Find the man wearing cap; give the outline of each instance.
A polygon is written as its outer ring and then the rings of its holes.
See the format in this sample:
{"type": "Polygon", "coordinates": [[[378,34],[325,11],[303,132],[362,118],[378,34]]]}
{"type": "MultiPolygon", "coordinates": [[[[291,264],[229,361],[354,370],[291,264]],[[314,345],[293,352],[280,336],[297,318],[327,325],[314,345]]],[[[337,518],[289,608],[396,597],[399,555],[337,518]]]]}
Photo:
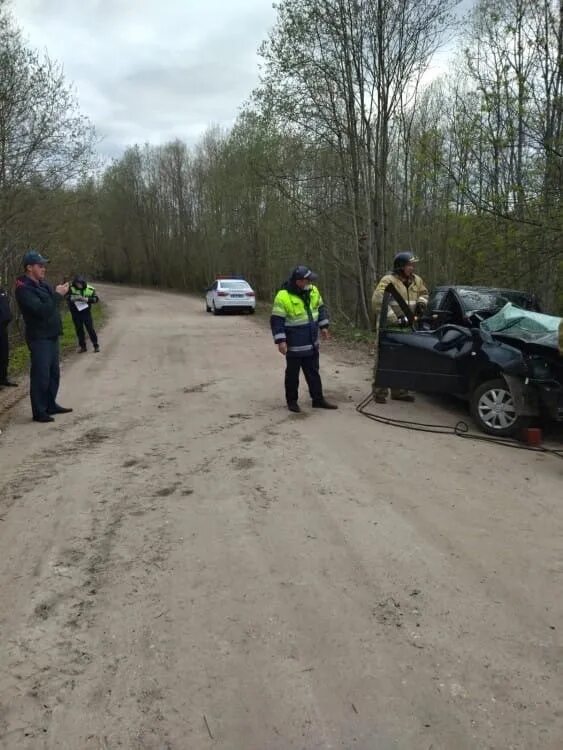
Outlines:
{"type": "Polygon", "coordinates": [[[12,319],[8,296],[5,290],[0,287],[0,387],[16,387],[17,384],[8,379],[9,349],[8,326],[12,319]]]}
{"type": "MultiPolygon", "coordinates": [[[[386,291],[390,284],[394,288],[396,296],[402,298],[412,317],[426,308],[428,301],[428,291],[422,278],[415,273],[415,265],[417,258],[409,251],[397,253],[394,259],[393,271],[383,276],[375,288],[372,300],[372,306],[376,321],[376,334],[372,392],[376,403],[387,403],[388,389],[377,386],[378,351],[379,345],[380,319],[386,291]]],[[[386,313],[385,329],[404,330],[409,328],[410,322],[403,309],[394,296],[390,296],[386,313]]],[[[391,389],[391,397],[396,400],[413,402],[415,399],[414,395],[407,390],[399,389],[391,389]]]]}
{"type": "Polygon", "coordinates": [[[60,380],[59,361],[59,338],[62,333],[62,324],[58,305],[69,291],[68,283],[56,285],[55,290],[45,282],[46,259],[36,251],[29,251],[23,257],[24,275],[18,278],[16,284],[16,299],[24,320],[26,341],[30,351],[31,364],[30,375],[30,391],[33,419],[38,422],[54,422],[53,415],[67,413],[73,410],[59,406],[56,400],[60,380]]]}
{"type": "Polygon", "coordinates": [[[316,280],[316,276],[307,266],[297,266],[275,297],[270,321],[274,341],[282,355],[286,356],[285,387],[286,400],[289,411],[297,413],[301,411],[298,402],[299,373],[303,370],[314,408],[337,409],[336,405],[330,403],[324,398],[319,370],[319,333],[325,339],[329,338],[329,322],[328,313],[318,289],[312,282],[316,280]]]}

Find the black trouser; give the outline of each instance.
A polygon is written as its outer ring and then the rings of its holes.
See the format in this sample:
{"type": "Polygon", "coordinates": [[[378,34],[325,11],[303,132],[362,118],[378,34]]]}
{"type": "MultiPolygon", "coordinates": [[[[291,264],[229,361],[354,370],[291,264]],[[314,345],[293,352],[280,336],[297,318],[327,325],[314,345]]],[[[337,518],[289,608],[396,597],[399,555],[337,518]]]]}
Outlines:
{"type": "Polygon", "coordinates": [[[313,402],[319,402],[323,400],[323,396],[321,379],[319,373],[319,353],[315,352],[313,355],[298,357],[286,356],[285,390],[287,403],[292,403],[297,402],[298,398],[299,376],[301,370],[303,371],[309,390],[313,402]]]}
{"type": "Polygon", "coordinates": [[[0,384],[7,380],[8,373],[9,351],[8,326],[0,323],[0,384]]]}
{"type": "Polygon", "coordinates": [[[59,386],[60,375],[59,364],[59,341],[57,337],[53,339],[41,339],[28,342],[31,358],[30,383],[30,393],[33,417],[41,417],[56,410],[56,399],[59,386]]]}
{"type": "Polygon", "coordinates": [[[80,312],[73,312],[72,316],[80,348],[86,348],[86,342],[84,328],[85,328],[93,345],[96,347],[98,344],[98,340],[96,332],[93,325],[91,310],[90,309],[80,312]]]}

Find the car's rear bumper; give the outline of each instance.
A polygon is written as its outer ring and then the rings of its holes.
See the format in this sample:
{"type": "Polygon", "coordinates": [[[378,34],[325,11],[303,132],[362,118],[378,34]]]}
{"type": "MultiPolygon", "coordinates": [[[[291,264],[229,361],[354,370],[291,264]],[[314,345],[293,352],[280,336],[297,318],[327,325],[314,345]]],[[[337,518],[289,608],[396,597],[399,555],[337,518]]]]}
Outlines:
{"type": "Polygon", "coordinates": [[[244,309],[255,308],[256,302],[254,298],[243,298],[239,299],[233,299],[215,300],[215,307],[218,309],[244,309]]]}

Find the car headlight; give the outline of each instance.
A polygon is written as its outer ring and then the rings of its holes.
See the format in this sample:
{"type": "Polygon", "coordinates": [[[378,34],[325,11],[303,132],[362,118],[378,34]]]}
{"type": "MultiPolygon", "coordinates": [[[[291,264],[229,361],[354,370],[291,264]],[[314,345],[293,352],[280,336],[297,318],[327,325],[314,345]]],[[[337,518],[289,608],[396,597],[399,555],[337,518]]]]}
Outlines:
{"type": "Polygon", "coordinates": [[[550,366],[548,362],[540,357],[530,357],[527,361],[529,376],[531,379],[538,380],[548,380],[553,378],[550,366]]]}

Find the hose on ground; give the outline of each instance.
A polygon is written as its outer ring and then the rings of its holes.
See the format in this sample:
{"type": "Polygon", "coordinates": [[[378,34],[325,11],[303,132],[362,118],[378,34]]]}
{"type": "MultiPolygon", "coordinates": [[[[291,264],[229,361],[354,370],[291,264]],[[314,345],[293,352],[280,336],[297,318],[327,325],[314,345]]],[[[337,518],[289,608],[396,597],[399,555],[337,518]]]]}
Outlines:
{"type": "Polygon", "coordinates": [[[373,421],[383,424],[419,432],[455,436],[463,438],[507,447],[522,450],[553,455],[563,460],[563,450],[538,446],[530,446],[510,438],[500,438],[478,434],[470,431],[469,426],[465,421],[461,420],[454,425],[448,425],[418,422],[410,420],[402,420],[382,415],[372,411],[368,411],[368,407],[373,400],[373,394],[369,393],[356,407],[356,411],[363,416],[373,421]]]}

